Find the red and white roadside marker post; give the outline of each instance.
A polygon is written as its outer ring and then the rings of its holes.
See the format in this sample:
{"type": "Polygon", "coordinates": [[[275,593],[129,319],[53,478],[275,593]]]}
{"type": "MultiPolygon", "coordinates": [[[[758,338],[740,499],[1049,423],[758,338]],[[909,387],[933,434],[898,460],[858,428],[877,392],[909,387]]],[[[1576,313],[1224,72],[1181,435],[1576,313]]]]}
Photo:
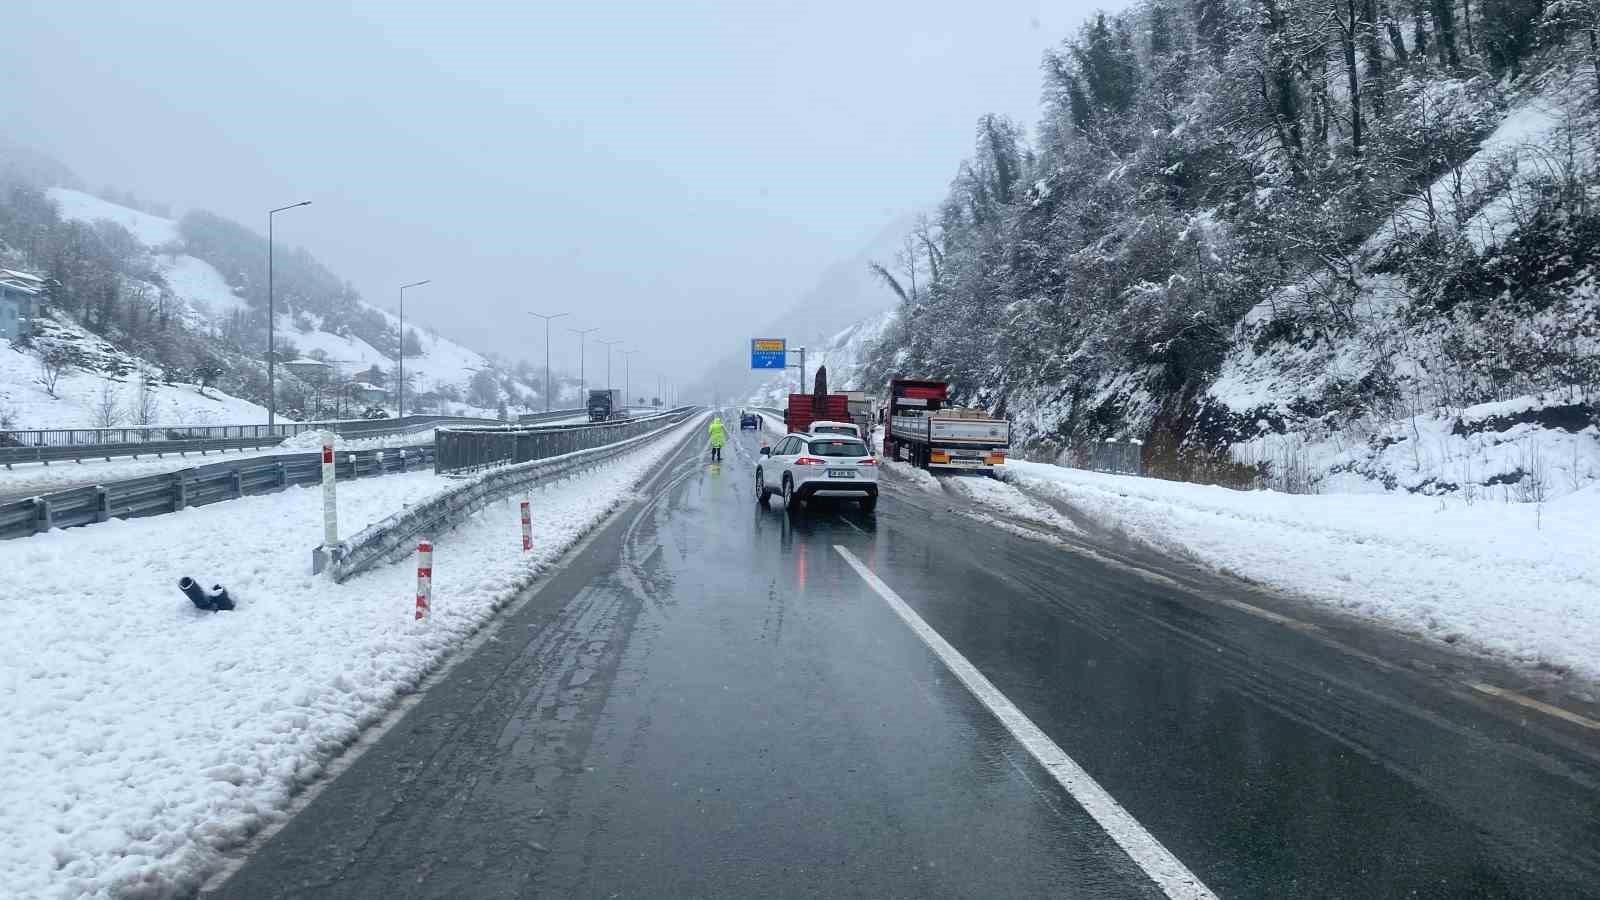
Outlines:
{"type": "Polygon", "coordinates": [[[520,504],[522,539],[522,548],[525,553],[531,551],[532,543],[530,500],[525,497],[520,504]]]}
{"type": "Polygon", "coordinates": [[[342,557],[343,548],[339,545],[337,518],[336,480],[336,468],[334,450],[334,433],[325,430],[322,434],[321,461],[324,537],[323,544],[313,551],[313,574],[317,574],[342,557]]]}
{"type": "Polygon", "coordinates": [[[429,618],[431,614],[432,556],[433,547],[430,541],[425,538],[418,543],[417,585],[415,612],[415,620],[423,621],[429,618]]]}

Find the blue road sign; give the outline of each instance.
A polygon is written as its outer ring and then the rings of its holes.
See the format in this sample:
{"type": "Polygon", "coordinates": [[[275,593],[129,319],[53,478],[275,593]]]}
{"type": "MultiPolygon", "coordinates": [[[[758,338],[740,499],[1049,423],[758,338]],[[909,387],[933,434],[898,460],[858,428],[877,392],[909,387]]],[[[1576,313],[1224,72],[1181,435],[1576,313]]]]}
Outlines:
{"type": "Polygon", "coordinates": [[[786,339],[751,339],[751,369],[784,369],[786,365],[786,339]]]}

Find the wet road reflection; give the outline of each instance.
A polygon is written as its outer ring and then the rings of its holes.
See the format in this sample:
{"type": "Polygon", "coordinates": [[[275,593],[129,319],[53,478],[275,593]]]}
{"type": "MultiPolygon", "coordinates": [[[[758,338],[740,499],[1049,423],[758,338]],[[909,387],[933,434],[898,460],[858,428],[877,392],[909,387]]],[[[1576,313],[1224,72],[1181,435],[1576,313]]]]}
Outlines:
{"type": "Polygon", "coordinates": [[[1151,882],[839,556],[836,545],[857,556],[1220,896],[1583,896],[1600,886],[1600,766],[1590,748],[1537,741],[1515,722],[1407,677],[1336,654],[1294,632],[1045,544],[954,514],[954,498],[889,482],[874,515],[852,503],[816,500],[798,514],[755,504],[751,468],[761,437],[733,432],[721,465],[690,444],[666,463],[657,484],[504,622],[502,635],[472,656],[240,872],[223,896],[1000,896],[1155,897],[1151,882]]]}

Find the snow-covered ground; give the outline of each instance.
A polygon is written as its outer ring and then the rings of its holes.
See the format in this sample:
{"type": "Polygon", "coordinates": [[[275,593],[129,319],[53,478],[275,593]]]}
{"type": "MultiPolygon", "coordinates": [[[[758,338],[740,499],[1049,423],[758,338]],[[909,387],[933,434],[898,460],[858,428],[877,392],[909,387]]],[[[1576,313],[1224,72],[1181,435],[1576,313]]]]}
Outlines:
{"type": "MultiPolygon", "coordinates": [[[[219,854],[281,815],[291,796],[526,584],[635,490],[685,432],[705,427],[698,417],[636,451],[532,491],[535,552],[521,552],[517,507],[495,503],[455,530],[435,537],[433,618],[414,623],[414,559],[380,568],[340,585],[309,574],[309,551],[321,534],[319,488],[300,488],[133,522],[112,522],[0,544],[0,568],[8,578],[0,603],[7,627],[0,631],[0,744],[0,882],[8,896],[117,896],[191,892],[217,866],[219,854]],[[239,609],[217,614],[197,612],[175,588],[184,575],[227,586],[239,609]]],[[[348,534],[452,483],[426,472],[361,480],[339,485],[341,528],[348,534]]]]}
{"type": "MultiPolygon", "coordinates": [[[[103,396],[108,389],[115,409],[114,425],[131,424],[138,406],[140,377],[135,373],[115,378],[74,366],[60,375],[53,398],[42,383],[39,356],[0,342],[0,420],[9,420],[11,429],[96,427],[103,396]]],[[[150,385],[154,405],[152,420],[158,424],[217,424],[266,423],[267,409],[209,387],[203,396],[197,385],[189,383],[166,384],[152,378],[150,385]]],[[[83,346],[101,350],[105,359],[114,358],[133,368],[138,360],[119,353],[88,333],[77,335],[83,346]]]]}
{"type": "Polygon", "coordinates": [[[1005,481],[1031,493],[1059,500],[1096,521],[1159,549],[1410,632],[1523,663],[1569,670],[1589,680],[1600,679],[1600,514],[1600,485],[1592,484],[1542,504],[1435,498],[1404,494],[1292,495],[1268,491],[1249,491],[1100,473],[1022,461],[1007,462],[1005,481]]]}

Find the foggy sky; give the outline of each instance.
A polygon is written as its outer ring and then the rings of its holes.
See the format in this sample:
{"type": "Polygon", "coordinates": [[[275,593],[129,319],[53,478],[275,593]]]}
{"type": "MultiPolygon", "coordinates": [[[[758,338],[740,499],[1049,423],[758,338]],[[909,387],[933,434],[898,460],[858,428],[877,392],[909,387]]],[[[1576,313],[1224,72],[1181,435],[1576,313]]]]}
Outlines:
{"type": "Polygon", "coordinates": [[[542,325],[524,311],[572,312],[552,333],[554,364],[576,369],[577,341],[565,328],[594,326],[645,351],[633,359],[636,382],[664,373],[683,383],[789,305],[828,263],[848,255],[896,215],[936,204],[972,142],[975,119],[984,112],[1006,113],[1032,129],[1037,112],[1040,57],[1101,4],[1025,0],[766,3],[759,0],[666,0],[640,3],[182,2],[111,3],[82,0],[25,0],[7,5],[8,51],[0,57],[0,119],[15,142],[43,149],[72,167],[91,190],[109,185],[182,210],[206,207],[265,232],[265,209],[309,198],[315,205],[277,218],[279,241],[304,246],[378,305],[393,307],[396,285],[429,277],[435,284],[407,293],[407,316],[478,349],[542,361],[542,325]]]}

